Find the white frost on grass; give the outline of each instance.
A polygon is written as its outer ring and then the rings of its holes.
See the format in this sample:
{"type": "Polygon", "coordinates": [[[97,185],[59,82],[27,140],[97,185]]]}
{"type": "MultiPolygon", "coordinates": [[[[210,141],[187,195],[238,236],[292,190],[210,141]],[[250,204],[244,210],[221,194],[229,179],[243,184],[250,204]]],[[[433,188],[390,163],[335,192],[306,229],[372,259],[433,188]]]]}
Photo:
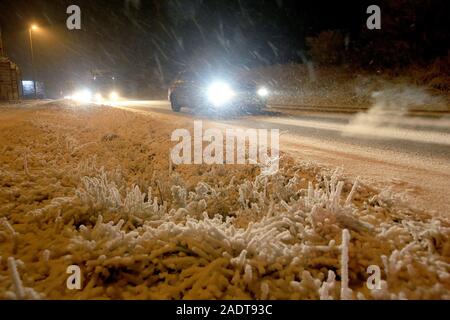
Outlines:
{"type": "Polygon", "coordinates": [[[347,229],[344,229],[342,232],[341,256],[341,300],[351,300],[353,296],[352,295],[352,290],[348,287],[349,283],[348,266],[349,259],[348,252],[349,248],[350,235],[347,229]]]}
{"type": "MultiPolygon", "coordinates": [[[[423,245],[430,242],[423,237],[441,237],[448,240],[449,230],[435,221],[428,223],[418,222],[417,227],[422,229],[421,238],[411,237],[412,226],[408,224],[379,223],[377,227],[364,221],[366,215],[371,215],[371,208],[363,212],[352,204],[351,199],[358,191],[356,181],[346,198],[342,195],[344,183],[339,177],[340,172],[336,171],[330,178],[324,177],[322,183],[314,186],[310,182],[307,190],[287,187],[292,181],[279,173],[269,178],[264,175],[258,176],[252,181],[246,181],[238,186],[238,207],[234,217],[224,217],[218,214],[210,217],[207,212],[191,214],[185,209],[194,200],[198,209],[198,200],[218,191],[204,183],[190,192],[179,186],[172,186],[172,199],[164,211],[158,213],[157,199],[152,200],[149,219],[143,220],[136,229],[128,232],[123,228],[126,221],[104,222],[101,215],[93,228],[81,226],[79,235],[74,238],[70,249],[76,262],[85,261],[90,265],[100,266],[95,261],[100,256],[107,256],[100,265],[108,270],[122,267],[139,272],[138,266],[143,263],[158,266],[159,274],[165,281],[150,289],[150,298],[184,297],[223,298],[233,291],[259,298],[305,297],[327,299],[353,299],[355,289],[349,287],[350,277],[355,275],[349,271],[360,263],[357,256],[368,264],[372,258],[370,253],[350,251],[350,230],[357,235],[354,246],[360,248],[365,243],[389,250],[397,239],[406,245],[401,256],[394,250],[388,260],[380,256],[386,267],[387,280],[382,285],[383,290],[377,290],[366,293],[359,291],[355,292],[357,299],[374,298],[390,298],[397,299],[422,296],[426,291],[422,288],[403,289],[394,285],[395,291],[389,291],[387,283],[399,283],[405,268],[408,275],[416,277],[426,270],[438,275],[443,279],[448,279],[448,265],[436,254],[432,267],[428,267],[430,257],[423,259],[423,245]],[[313,268],[317,264],[324,264],[333,269],[340,269],[339,281],[330,268],[325,274],[313,268]],[[254,218],[246,227],[237,227],[234,220],[240,216],[250,216],[254,218]],[[280,187],[280,181],[288,181],[283,192],[275,194],[268,191],[280,187]],[[204,286],[182,285],[202,277],[204,286]],[[177,280],[170,280],[173,270],[178,270],[177,280]],[[282,295],[280,283],[290,284],[282,295]],[[432,227],[433,232],[423,232],[423,226],[432,227]],[[222,286],[232,286],[224,292],[216,289],[222,286]],[[218,274],[222,275],[217,283],[214,279],[218,274]],[[341,245],[335,246],[340,237],[341,245]]],[[[89,179],[99,184],[85,201],[109,206],[110,210],[127,212],[128,216],[142,211],[146,199],[136,186],[127,192],[125,198],[134,205],[125,205],[122,200],[110,201],[110,194],[119,194],[117,187],[106,182],[104,178],[89,179]]],[[[434,295],[448,298],[448,288],[443,284],[432,289],[434,295]]],[[[137,276],[145,284],[152,275],[137,276]]]]}
{"type": "Polygon", "coordinates": [[[22,282],[18,269],[18,260],[14,259],[14,257],[8,257],[8,267],[12,283],[13,291],[7,291],[5,294],[6,297],[12,299],[28,299],[37,300],[41,299],[40,294],[36,292],[33,288],[25,287],[22,282]]]}

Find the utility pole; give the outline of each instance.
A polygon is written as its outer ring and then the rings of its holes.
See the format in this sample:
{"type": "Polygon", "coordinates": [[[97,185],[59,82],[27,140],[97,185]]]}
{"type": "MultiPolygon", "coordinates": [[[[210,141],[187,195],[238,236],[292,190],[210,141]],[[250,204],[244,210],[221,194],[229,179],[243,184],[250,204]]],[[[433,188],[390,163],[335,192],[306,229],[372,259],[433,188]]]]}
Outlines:
{"type": "Polygon", "coordinates": [[[2,39],[2,30],[0,25],[0,57],[4,56],[4,51],[2,39]]]}
{"type": "Polygon", "coordinates": [[[34,25],[32,25],[29,29],[29,33],[30,49],[31,55],[32,73],[33,77],[34,93],[34,98],[37,99],[37,94],[36,75],[34,63],[34,54],[33,49],[32,34],[32,30],[34,30],[38,28],[34,25]]]}

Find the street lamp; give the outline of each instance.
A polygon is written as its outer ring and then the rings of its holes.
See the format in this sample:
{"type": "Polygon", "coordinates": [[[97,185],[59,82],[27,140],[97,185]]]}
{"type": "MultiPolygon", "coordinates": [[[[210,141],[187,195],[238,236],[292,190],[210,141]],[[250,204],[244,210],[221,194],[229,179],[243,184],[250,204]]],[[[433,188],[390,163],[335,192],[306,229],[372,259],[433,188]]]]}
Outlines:
{"type": "Polygon", "coordinates": [[[30,50],[31,54],[32,72],[33,76],[34,94],[35,100],[37,97],[37,92],[36,79],[36,75],[34,63],[34,55],[33,48],[32,35],[32,31],[34,31],[38,29],[37,25],[34,24],[30,26],[29,31],[30,50]]]}

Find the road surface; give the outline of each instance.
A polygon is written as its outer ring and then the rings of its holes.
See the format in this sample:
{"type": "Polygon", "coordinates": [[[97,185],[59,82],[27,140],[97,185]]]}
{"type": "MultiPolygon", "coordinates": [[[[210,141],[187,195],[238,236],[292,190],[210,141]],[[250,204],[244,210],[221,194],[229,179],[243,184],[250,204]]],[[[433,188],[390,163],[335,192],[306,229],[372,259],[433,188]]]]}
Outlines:
{"type": "Polygon", "coordinates": [[[360,176],[363,180],[381,187],[390,186],[393,190],[404,194],[405,201],[412,202],[419,208],[434,211],[439,215],[450,216],[450,115],[444,115],[437,117],[414,117],[397,114],[373,114],[365,112],[357,114],[321,112],[269,109],[258,115],[246,115],[232,118],[220,117],[207,117],[184,109],[179,113],[171,112],[168,101],[124,101],[115,106],[140,113],[160,114],[162,121],[168,121],[172,119],[185,120],[186,124],[185,128],[192,128],[194,119],[208,122],[208,126],[215,126],[221,128],[252,128],[279,129],[281,133],[280,142],[280,150],[293,156],[300,160],[308,160],[330,167],[343,166],[344,172],[350,176],[360,176]]]}

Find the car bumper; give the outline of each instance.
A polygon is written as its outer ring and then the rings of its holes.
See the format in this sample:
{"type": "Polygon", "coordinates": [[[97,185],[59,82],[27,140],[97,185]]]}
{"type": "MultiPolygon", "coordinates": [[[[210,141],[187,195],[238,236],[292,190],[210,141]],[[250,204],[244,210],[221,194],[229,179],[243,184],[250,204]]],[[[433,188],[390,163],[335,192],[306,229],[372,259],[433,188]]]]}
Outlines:
{"type": "MultiPolygon", "coordinates": [[[[255,110],[260,109],[265,107],[267,103],[267,99],[256,95],[249,95],[243,94],[241,95],[237,95],[231,99],[227,102],[219,106],[211,106],[217,109],[238,109],[255,110]]],[[[207,104],[211,105],[210,103],[207,104]]]]}

